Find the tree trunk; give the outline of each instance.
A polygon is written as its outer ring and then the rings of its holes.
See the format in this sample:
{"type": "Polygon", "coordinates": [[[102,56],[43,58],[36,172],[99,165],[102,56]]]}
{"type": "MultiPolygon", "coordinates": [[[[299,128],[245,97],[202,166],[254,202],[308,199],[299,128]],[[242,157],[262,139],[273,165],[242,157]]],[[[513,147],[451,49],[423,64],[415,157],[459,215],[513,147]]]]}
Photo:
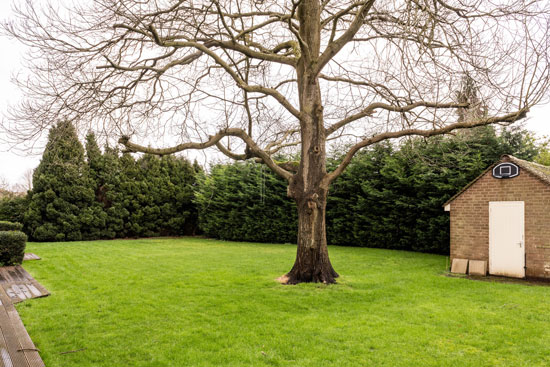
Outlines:
{"type": "Polygon", "coordinates": [[[309,195],[304,195],[296,199],[298,214],[298,238],[296,259],[293,267],[290,272],[286,275],[285,284],[295,284],[303,282],[320,282],[328,284],[334,283],[338,275],[333,268],[329,259],[326,237],[325,217],[327,190],[322,189],[309,195]]]}
{"type": "Polygon", "coordinates": [[[310,282],[335,283],[335,279],[338,275],[333,268],[329,259],[327,246],[325,218],[328,189],[326,166],[325,135],[322,123],[322,108],[314,105],[312,118],[309,122],[302,125],[302,159],[297,173],[291,180],[288,187],[288,196],[293,198],[296,202],[298,214],[298,235],[296,260],[291,271],[281,278],[282,283],[295,284],[303,282],[310,282]]]}
{"type": "Polygon", "coordinates": [[[323,120],[323,107],[318,75],[315,70],[320,48],[320,4],[318,0],[304,0],[298,7],[299,28],[300,38],[305,41],[302,47],[302,53],[297,65],[297,79],[301,116],[300,120],[301,142],[301,157],[299,169],[290,181],[287,194],[294,199],[297,205],[299,224],[298,233],[297,254],[294,266],[289,273],[279,279],[282,283],[293,284],[304,282],[313,282],[334,283],[338,275],[334,270],[329,260],[326,237],[325,217],[328,188],[326,169],[326,133],[323,120]]]}

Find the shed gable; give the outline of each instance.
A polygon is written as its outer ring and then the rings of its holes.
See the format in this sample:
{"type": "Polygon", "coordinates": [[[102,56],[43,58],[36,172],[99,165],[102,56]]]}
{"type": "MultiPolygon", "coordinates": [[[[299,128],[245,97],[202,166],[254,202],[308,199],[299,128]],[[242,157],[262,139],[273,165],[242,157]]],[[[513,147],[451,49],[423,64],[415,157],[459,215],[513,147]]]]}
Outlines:
{"type": "Polygon", "coordinates": [[[488,175],[493,177],[493,169],[500,164],[510,162],[515,164],[520,167],[520,172],[515,176],[509,179],[515,178],[523,172],[528,174],[542,182],[545,185],[550,186],[550,166],[545,166],[540,164],[519,159],[511,155],[503,155],[499,161],[490,166],[482,173],[464,187],[442,205],[447,209],[451,203],[474,185],[482,178],[488,175]]]}

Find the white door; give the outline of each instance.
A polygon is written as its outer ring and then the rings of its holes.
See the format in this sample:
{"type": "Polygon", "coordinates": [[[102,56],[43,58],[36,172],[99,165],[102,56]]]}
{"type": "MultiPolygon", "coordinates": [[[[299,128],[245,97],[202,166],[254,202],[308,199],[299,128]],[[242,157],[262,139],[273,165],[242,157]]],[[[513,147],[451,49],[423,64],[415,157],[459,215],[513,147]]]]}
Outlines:
{"type": "Polygon", "coordinates": [[[489,270],[490,274],[521,278],[525,277],[525,254],[524,231],[524,202],[520,201],[504,201],[500,202],[489,202],[489,270]]]}

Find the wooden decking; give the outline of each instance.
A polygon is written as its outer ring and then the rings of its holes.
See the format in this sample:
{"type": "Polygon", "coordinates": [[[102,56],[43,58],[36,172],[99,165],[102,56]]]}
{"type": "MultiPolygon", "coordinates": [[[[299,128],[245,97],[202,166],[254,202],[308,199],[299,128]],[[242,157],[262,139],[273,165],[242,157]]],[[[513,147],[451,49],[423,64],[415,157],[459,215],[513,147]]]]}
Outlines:
{"type": "Polygon", "coordinates": [[[49,295],[49,292],[43,287],[28,273],[20,266],[0,267],[0,367],[34,367],[45,366],[36,348],[28,334],[14,306],[15,303],[28,299],[42,297],[49,295]]]}
{"type": "Polygon", "coordinates": [[[0,268],[0,285],[13,303],[17,303],[27,299],[43,297],[49,295],[49,292],[42,286],[21,266],[9,266],[0,268]]]}
{"type": "Polygon", "coordinates": [[[41,258],[35,254],[31,253],[25,253],[24,256],[24,261],[33,260],[41,260],[41,258]]]}

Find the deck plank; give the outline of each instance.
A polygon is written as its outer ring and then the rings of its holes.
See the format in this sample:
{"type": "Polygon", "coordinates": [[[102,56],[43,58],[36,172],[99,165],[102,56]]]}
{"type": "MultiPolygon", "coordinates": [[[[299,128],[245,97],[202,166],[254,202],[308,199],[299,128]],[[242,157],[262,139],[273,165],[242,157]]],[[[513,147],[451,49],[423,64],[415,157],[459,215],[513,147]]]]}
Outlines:
{"type": "Polygon", "coordinates": [[[11,277],[9,273],[9,268],[11,268],[7,266],[5,267],[1,267],[0,270],[0,284],[6,284],[11,282],[12,281],[11,277]]]}
{"type": "Polygon", "coordinates": [[[13,306],[3,289],[0,289],[0,298],[2,301],[3,305],[0,309],[0,327],[4,336],[5,343],[7,347],[7,353],[9,354],[13,367],[30,367],[24,354],[20,351],[21,347],[15,331],[7,312],[6,307],[13,306]]]}
{"type": "MultiPolygon", "coordinates": [[[[16,284],[15,284],[10,287],[11,289],[15,294],[19,300],[25,300],[26,298],[26,297],[21,288],[16,284]]],[[[12,298],[12,301],[19,301],[17,300],[12,298]]]]}
{"type": "MultiPolygon", "coordinates": [[[[13,362],[12,364],[11,358],[7,350],[7,346],[2,328],[0,326],[0,367],[13,367],[13,362]]],[[[4,308],[4,306],[2,300],[0,300],[0,309],[4,308]]]]}
{"type": "Polygon", "coordinates": [[[49,292],[32,277],[25,269],[20,266],[6,267],[0,268],[0,367],[44,367],[44,363],[41,358],[24,325],[13,303],[20,302],[27,299],[41,297],[49,295],[49,292]]]}
{"type": "Polygon", "coordinates": [[[19,265],[15,267],[15,270],[18,275],[18,277],[20,280],[21,281],[27,281],[33,279],[32,276],[21,266],[19,265]]]}
{"type": "Polygon", "coordinates": [[[27,299],[31,299],[32,297],[32,295],[26,284],[20,284],[19,286],[26,298],[27,299]]]}
{"type": "Polygon", "coordinates": [[[9,267],[12,268],[8,270],[8,275],[9,273],[10,279],[13,283],[14,282],[20,281],[19,274],[16,270],[16,268],[14,267],[9,267]]]}
{"type": "Polygon", "coordinates": [[[45,289],[41,284],[34,279],[33,278],[30,282],[30,284],[34,286],[40,293],[40,295],[32,298],[37,298],[49,296],[50,294],[50,292],[45,289]]]}
{"type": "MultiPolygon", "coordinates": [[[[7,353],[7,349],[1,348],[0,351],[0,366],[5,367],[13,367],[13,364],[10,357],[8,351],[7,353]]],[[[3,335],[2,338],[3,340],[3,335]]]]}
{"type": "Polygon", "coordinates": [[[9,316],[20,344],[21,346],[21,350],[25,356],[28,363],[30,367],[44,367],[44,363],[40,357],[37,349],[31,339],[15,308],[14,309],[12,305],[12,309],[8,309],[8,316],[9,316]]]}
{"type": "Polygon", "coordinates": [[[27,288],[29,289],[33,296],[33,298],[43,297],[41,296],[43,296],[41,292],[31,283],[32,284],[27,284],[27,288]]]}

